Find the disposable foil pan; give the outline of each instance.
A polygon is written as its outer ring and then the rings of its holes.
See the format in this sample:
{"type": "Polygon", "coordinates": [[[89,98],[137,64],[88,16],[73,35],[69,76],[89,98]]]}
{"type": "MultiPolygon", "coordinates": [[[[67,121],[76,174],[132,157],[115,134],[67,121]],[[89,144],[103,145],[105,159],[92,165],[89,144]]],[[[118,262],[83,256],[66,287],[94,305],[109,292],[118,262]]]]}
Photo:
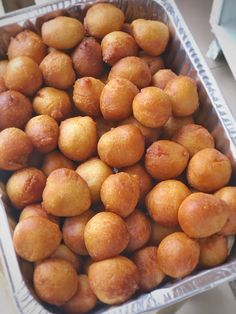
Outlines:
{"type": "MultiPolygon", "coordinates": [[[[164,21],[169,27],[171,34],[171,40],[165,59],[166,66],[172,68],[175,72],[190,76],[197,80],[200,99],[200,111],[196,118],[197,122],[207,127],[214,137],[218,148],[230,158],[233,165],[234,173],[231,185],[236,183],[236,127],[235,122],[211,74],[184,21],[175,4],[172,0],[114,0],[110,1],[120,7],[125,13],[127,22],[139,17],[164,21]]],[[[220,284],[236,279],[236,245],[234,245],[228,259],[224,265],[204,271],[198,271],[182,280],[171,280],[149,293],[138,295],[121,306],[96,308],[95,313],[111,313],[130,314],[156,311],[184,300],[194,295],[215,287],[220,284]]],[[[56,308],[47,306],[40,303],[35,296],[27,277],[27,272],[23,271],[26,267],[18,260],[13,247],[11,230],[9,222],[14,223],[14,214],[6,205],[4,194],[4,183],[3,185],[0,202],[0,253],[4,270],[15,302],[19,312],[33,314],[56,313],[60,312],[56,308]]],[[[28,28],[39,31],[43,22],[57,15],[66,15],[75,16],[80,19],[84,16],[84,7],[96,2],[83,0],[66,0],[64,1],[52,1],[48,4],[29,8],[21,10],[16,13],[11,13],[0,19],[0,54],[3,59],[6,52],[10,37],[17,34],[23,28],[28,28]]],[[[4,182],[4,173],[0,173],[1,179],[4,182]]]]}

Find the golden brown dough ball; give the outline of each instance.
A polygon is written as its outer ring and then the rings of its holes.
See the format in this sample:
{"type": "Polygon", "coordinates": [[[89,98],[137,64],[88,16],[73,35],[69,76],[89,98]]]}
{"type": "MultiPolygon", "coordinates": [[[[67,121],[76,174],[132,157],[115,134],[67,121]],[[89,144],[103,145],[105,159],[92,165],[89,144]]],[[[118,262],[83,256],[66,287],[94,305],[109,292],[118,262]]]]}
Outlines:
{"type": "Polygon", "coordinates": [[[131,24],[132,33],[138,45],[147,53],[152,56],[158,56],[164,52],[168,43],[169,39],[169,31],[167,25],[159,21],[148,20],[140,19],[135,19],[131,24]]]}
{"type": "Polygon", "coordinates": [[[175,117],[171,116],[165,124],[163,128],[163,136],[165,139],[169,139],[183,126],[194,123],[194,120],[192,116],[184,117],[175,117]]]}
{"type": "Polygon", "coordinates": [[[136,95],[133,101],[133,114],[136,119],[143,125],[147,127],[153,128],[157,128],[163,126],[167,122],[171,115],[172,106],[170,100],[168,96],[165,92],[160,89],[156,87],[146,87],[141,90],[139,94],[136,95]]]}
{"type": "Polygon", "coordinates": [[[9,170],[11,171],[20,169],[26,166],[29,156],[33,150],[32,144],[29,138],[26,133],[21,130],[17,128],[7,128],[0,132],[0,169],[9,170]]]}
{"type": "Polygon", "coordinates": [[[172,111],[174,116],[179,117],[183,117],[191,115],[198,109],[199,105],[199,99],[198,95],[196,82],[191,78],[186,76],[179,76],[169,81],[165,88],[165,92],[169,95],[170,98],[172,103],[172,111]]]}
{"type": "Polygon", "coordinates": [[[77,167],[76,172],[85,180],[88,185],[91,194],[92,202],[95,203],[99,201],[100,199],[100,193],[101,187],[103,183],[108,176],[112,174],[112,169],[108,166],[102,161],[98,158],[92,158],[87,161],[81,164],[77,167]]]}
{"type": "Polygon", "coordinates": [[[15,38],[12,38],[8,47],[8,52],[7,52],[9,60],[13,59],[13,58],[21,56],[25,56],[29,57],[39,64],[45,56],[46,54],[46,46],[43,41],[41,37],[35,33],[29,30],[23,30],[25,31],[19,33],[15,38]]]}
{"type": "Polygon", "coordinates": [[[40,115],[34,117],[29,120],[25,128],[26,133],[30,139],[35,149],[40,153],[44,154],[48,153],[53,150],[57,147],[58,138],[59,134],[59,128],[57,123],[54,119],[47,115],[40,115]]]}
{"type": "Polygon", "coordinates": [[[126,249],[127,252],[133,252],[142,247],[147,243],[150,237],[151,233],[151,224],[149,219],[144,213],[137,209],[130,214],[125,220],[126,224],[130,237],[128,245],[126,249]]]}
{"type": "Polygon", "coordinates": [[[138,128],[133,125],[129,124],[129,125],[120,126],[111,130],[103,135],[98,142],[98,153],[101,159],[111,167],[124,167],[133,165],[141,159],[144,152],[145,147],[144,138],[142,134],[138,128]]]}
{"type": "Polygon", "coordinates": [[[226,260],[228,253],[227,239],[224,237],[219,235],[215,235],[208,238],[202,239],[199,240],[200,250],[200,258],[199,263],[201,266],[209,268],[209,267],[213,267],[217,266],[221,264],[226,260]]]}
{"type": "Polygon", "coordinates": [[[228,183],[230,179],[232,171],[232,167],[230,161],[227,156],[226,156],[219,151],[213,148],[205,148],[194,155],[190,161],[188,166],[187,173],[187,178],[190,185],[194,188],[200,191],[205,192],[212,192],[217,190],[221,188],[228,183]]]}
{"type": "Polygon", "coordinates": [[[228,211],[224,204],[220,199],[213,195],[199,192],[190,195],[184,200],[180,206],[178,213],[178,217],[180,226],[183,231],[189,236],[195,238],[202,238],[210,236],[220,231],[225,224],[228,218],[228,211]]]}
{"type": "Polygon", "coordinates": [[[103,61],[112,66],[113,65],[118,61],[123,58],[129,56],[133,56],[137,55],[138,49],[138,48],[137,44],[132,36],[124,32],[120,31],[115,31],[106,35],[102,40],[101,45],[103,57],[103,61]]]}
{"type": "Polygon", "coordinates": [[[149,246],[139,250],[133,255],[132,259],[136,265],[138,269],[140,275],[140,279],[139,286],[142,291],[148,291],[159,285],[163,280],[165,276],[165,275],[159,267],[157,260],[157,248],[153,246],[149,246]]]}
{"type": "Polygon", "coordinates": [[[84,233],[84,237],[85,245],[91,258],[96,261],[102,260],[116,256],[120,254],[127,246],[130,238],[128,230],[124,220],[116,214],[109,212],[99,212],[89,220],[85,227],[84,233]]]}
{"type": "Polygon", "coordinates": [[[165,68],[164,62],[162,57],[160,56],[156,56],[158,57],[151,56],[147,54],[142,51],[139,54],[139,56],[142,60],[146,62],[151,72],[151,75],[153,75],[158,71],[165,68]]]}
{"type": "Polygon", "coordinates": [[[139,283],[139,275],[138,270],[135,264],[129,259],[122,256],[118,256],[113,258],[93,263],[89,268],[88,278],[92,289],[100,301],[107,304],[119,304],[124,302],[130,298],[137,291],[139,283]]]}
{"type": "Polygon", "coordinates": [[[120,9],[111,4],[107,3],[98,3],[89,8],[85,17],[84,22],[85,27],[88,33],[96,38],[100,39],[104,37],[105,35],[114,31],[119,31],[122,27],[125,19],[124,14],[120,9]]]}
{"type": "Polygon", "coordinates": [[[74,85],[73,94],[73,100],[76,107],[84,114],[92,117],[96,117],[100,115],[101,114],[100,107],[100,96],[105,85],[104,83],[99,80],[92,77],[84,77],[82,78],[77,80],[74,85]]]}
{"type": "Polygon", "coordinates": [[[142,88],[146,87],[150,84],[151,80],[151,73],[149,68],[145,61],[139,58],[134,56],[129,56],[131,57],[127,57],[123,58],[116,63],[111,69],[108,79],[109,80],[119,77],[127,79],[137,86],[138,88],[142,88]]]}
{"type": "Polygon", "coordinates": [[[52,258],[45,260],[37,265],[36,266],[34,272],[33,280],[34,288],[39,299],[48,303],[59,306],[64,304],[74,296],[77,290],[78,286],[78,279],[77,274],[73,266],[69,262],[62,259],[52,258]]]}
{"type": "Polygon", "coordinates": [[[111,211],[119,215],[124,218],[131,214],[134,210],[138,202],[140,193],[139,183],[135,177],[124,172],[121,172],[108,176],[103,183],[100,191],[101,199],[107,211],[111,211]]]}
{"type": "Polygon", "coordinates": [[[63,233],[63,239],[65,243],[74,253],[82,255],[88,255],[88,252],[85,245],[84,240],[84,233],[85,227],[88,222],[95,214],[96,213],[92,210],[90,209],[78,216],[66,218],[63,227],[62,231],[63,233]]]}
{"type": "Polygon", "coordinates": [[[1,93],[7,90],[6,84],[5,83],[5,79],[4,79],[7,67],[9,61],[7,60],[1,60],[0,63],[0,93],[1,93]]]}
{"type": "Polygon", "coordinates": [[[139,90],[133,83],[126,79],[122,78],[114,78],[109,81],[105,86],[101,94],[100,101],[100,107],[103,117],[107,120],[113,120],[115,121],[122,120],[128,117],[132,114],[132,104],[134,97],[138,94],[139,90]]]}
{"type": "Polygon", "coordinates": [[[60,131],[58,144],[59,148],[64,155],[68,158],[77,161],[82,161],[87,159],[95,153],[97,144],[97,139],[96,124],[93,119],[87,116],[83,117],[77,116],[79,117],[74,117],[63,121],[60,126],[60,131]]]}
{"type": "Polygon", "coordinates": [[[62,52],[58,51],[54,51],[50,53],[41,61],[40,65],[40,69],[42,72],[45,83],[49,86],[56,88],[62,89],[66,89],[72,86],[76,78],[75,73],[72,66],[72,61],[70,57],[66,54],[62,52]]]}
{"type": "Polygon", "coordinates": [[[49,46],[58,49],[69,49],[74,47],[83,39],[85,32],[84,28],[80,21],[74,18],[63,16],[59,16],[55,18],[46,22],[42,26],[42,31],[41,29],[43,41],[49,46]]]}
{"type": "Polygon", "coordinates": [[[86,182],[73,170],[65,168],[55,169],[47,178],[46,186],[43,192],[43,206],[47,212],[52,214],[56,216],[74,216],[79,215],[86,211],[90,207],[91,203],[91,198],[88,186],[86,182]]]}
{"type": "Polygon", "coordinates": [[[11,91],[6,91],[1,93],[0,96],[0,130],[2,130],[6,128],[13,127],[19,128],[23,127],[30,118],[32,114],[32,106],[28,98],[27,98],[22,94],[16,91],[10,90],[11,91]]]}
{"type": "Polygon", "coordinates": [[[65,260],[69,262],[74,267],[77,272],[79,272],[81,267],[82,261],[80,257],[72,252],[65,244],[60,244],[56,250],[50,257],[52,258],[56,258],[65,260]]]}
{"type": "Polygon", "coordinates": [[[52,117],[53,118],[58,122],[59,122],[67,118],[71,114],[72,110],[70,99],[67,93],[64,91],[50,87],[45,87],[41,89],[40,89],[37,94],[33,101],[33,108],[36,113],[40,115],[41,114],[46,114],[52,117]]]}
{"type": "Polygon", "coordinates": [[[149,192],[146,198],[146,206],[149,213],[153,220],[162,225],[168,227],[173,227],[178,226],[178,211],[181,204],[187,196],[191,194],[191,192],[185,184],[180,181],[176,180],[167,180],[159,183],[149,192]]]}
{"type": "Polygon", "coordinates": [[[52,172],[57,169],[62,168],[66,168],[74,170],[75,167],[74,166],[73,162],[64,156],[64,155],[57,151],[53,151],[48,154],[45,155],[43,161],[41,169],[47,177],[48,176],[49,176],[51,172],[52,172]]]}
{"type": "Polygon", "coordinates": [[[9,89],[18,91],[26,95],[32,96],[41,86],[43,82],[42,74],[37,63],[30,58],[25,56],[19,56],[9,61],[6,71],[5,78],[5,83],[7,88],[9,89]]]}
{"type": "Polygon", "coordinates": [[[34,216],[20,221],[17,225],[14,231],[13,238],[13,243],[16,251],[19,256],[25,260],[33,262],[41,260],[49,256],[56,250],[59,245],[61,241],[62,236],[58,225],[52,222],[47,219],[42,217],[38,217],[34,216]]]}
{"type": "Polygon", "coordinates": [[[99,77],[103,74],[104,66],[102,58],[102,50],[100,45],[96,40],[95,38],[91,37],[85,37],[82,41],[75,49],[72,54],[72,59],[74,68],[76,72],[77,76],[83,77],[85,76],[90,77],[99,77]]]}
{"type": "Polygon", "coordinates": [[[58,217],[48,214],[42,206],[41,204],[30,204],[23,209],[19,217],[19,221],[21,221],[30,217],[35,217],[33,216],[39,217],[37,216],[41,217],[46,218],[55,223],[59,225],[59,221],[58,217]]]}
{"type": "Polygon", "coordinates": [[[177,77],[177,76],[172,70],[168,69],[162,69],[158,71],[152,76],[152,85],[159,88],[164,90],[168,82],[173,79],[177,77]]]}
{"type": "Polygon", "coordinates": [[[158,224],[154,221],[151,221],[151,233],[150,242],[149,240],[150,245],[155,245],[155,246],[159,245],[160,242],[167,236],[175,232],[180,231],[180,229],[177,225],[177,227],[165,227],[158,224]]]}
{"type": "Polygon", "coordinates": [[[181,174],[185,169],[187,165],[189,158],[189,154],[187,150],[181,145],[171,141],[164,140],[160,140],[155,142],[147,149],[145,157],[145,167],[149,174],[153,177],[159,180],[165,180],[175,178],[181,174]]]}
{"type": "Polygon", "coordinates": [[[113,128],[117,126],[116,122],[112,121],[108,121],[103,118],[104,117],[100,117],[95,119],[97,130],[98,139],[100,139],[102,135],[106,133],[112,129],[113,128]]]}
{"type": "Polygon", "coordinates": [[[74,296],[68,301],[62,307],[65,312],[65,313],[72,314],[79,314],[86,313],[92,310],[95,306],[97,302],[97,298],[93,291],[92,290],[89,283],[88,276],[86,275],[80,274],[82,275],[78,275],[78,287],[76,292],[74,296]]]}

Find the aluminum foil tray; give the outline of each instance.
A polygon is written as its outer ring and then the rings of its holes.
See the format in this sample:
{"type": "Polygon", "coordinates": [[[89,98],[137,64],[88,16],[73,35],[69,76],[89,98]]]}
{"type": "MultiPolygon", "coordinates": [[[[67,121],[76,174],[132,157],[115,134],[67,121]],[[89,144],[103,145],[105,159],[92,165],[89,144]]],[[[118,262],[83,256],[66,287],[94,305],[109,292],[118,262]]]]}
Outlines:
{"type": "MultiPolygon", "coordinates": [[[[164,21],[169,27],[171,34],[171,39],[168,51],[164,56],[167,67],[172,68],[175,72],[190,76],[197,80],[200,99],[200,110],[196,117],[196,121],[207,127],[214,137],[218,148],[230,158],[233,165],[234,173],[231,184],[236,184],[236,124],[206,64],[174,2],[170,0],[112,0],[108,1],[115,4],[125,12],[126,20],[130,21],[139,17],[164,21]]],[[[109,313],[130,314],[157,311],[191,297],[196,294],[201,293],[222,283],[236,279],[236,245],[234,245],[228,259],[224,265],[204,271],[198,271],[182,280],[170,280],[158,288],[149,293],[139,295],[122,305],[118,306],[97,308],[93,313],[109,313]]],[[[35,296],[27,275],[30,270],[26,264],[18,259],[13,248],[11,226],[15,221],[14,213],[6,205],[6,200],[4,196],[4,184],[2,184],[2,192],[0,192],[0,254],[4,270],[9,283],[9,286],[17,308],[20,313],[27,313],[34,314],[59,313],[58,309],[41,304],[35,296]]],[[[65,15],[74,16],[81,19],[87,6],[97,1],[75,0],[66,0],[64,1],[52,1],[48,4],[32,7],[8,14],[0,19],[0,58],[4,58],[10,38],[20,32],[23,28],[27,28],[39,31],[43,22],[57,15],[65,15]]],[[[3,183],[5,173],[0,173],[0,178],[3,183]]]]}

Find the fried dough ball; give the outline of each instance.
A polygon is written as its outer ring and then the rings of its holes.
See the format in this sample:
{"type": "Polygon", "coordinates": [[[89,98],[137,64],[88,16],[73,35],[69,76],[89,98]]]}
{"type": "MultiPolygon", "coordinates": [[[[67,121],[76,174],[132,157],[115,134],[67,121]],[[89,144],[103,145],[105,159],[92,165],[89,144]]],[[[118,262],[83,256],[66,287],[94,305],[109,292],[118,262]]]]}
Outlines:
{"type": "Polygon", "coordinates": [[[191,78],[186,76],[179,76],[169,81],[165,88],[165,92],[169,95],[170,98],[172,103],[172,111],[174,116],[179,117],[183,117],[191,115],[198,109],[199,105],[199,99],[198,95],[196,82],[191,78]]]}
{"type": "Polygon", "coordinates": [[[112,66],[113,65],[118,61],[123,58],[129,56],[133,56],[137,55],[138,49],[138,48],[137,44],[132,36],[124,32],[120,31],[115,31],[106,35],[102,40],[101,45],[103,57],[103,61],[112,66]]]}
{"type": "Polygon", "coordinates": [[[220,231],[225,224],[228,218],[228,211],[226,207],[222,201],[214,195],[198,192],[190,195],[184,200],[180,206],[178,213],[178,217],[180,226],[183,231],[189,236],[193,238],[202,238],[210,236],[220,231]]]}
{"type": "Polygon", "coordinates": [[[194,120],[192,116],[184,117],[175,117],[171,116],[165,124],[163,128],[163,136],[165,139],[169,139],[182,127],[189,124],[193,124],[194,122],[194,120]]]}
{"type": "Polygon", "coordinates": [[[150,84],[151,80],[151,73],[149,68],[145,61],[139,58],[134,56],[129,56],[131,57],[127,57],[123,58],[116,63],[111,69],[108,79],[109,80],[119,77],[127,79],[137,86],[138,88],[142,88],[146,87],[150,84]]]}
{"type": "Polygon", "coordinates": [[[39,35],[29,30],[25,30],[21,32],[14,38],[12,38],[8,47],[8,52],[7,52],[9,60],[13,59],[13,58],[21,56],[25,56],[29,57],[39,64],[45,56],[46,54],[46,46],[39,35]]]}
{"type": "Polygon", "coordinates": [[[83,39],[85,32],[84,28],[80,21],[74,18],[63,16],[59,16],[55,18],[46,22],[42,26],[42,36],[43,40],[47,45],[56,49],[69,49],[74,47],[83,39]]]}
{"type": "Polygon", "coordinates": [[[149,67],[152,76],[158,71],[165,68],[164,62],[162,57],[160,56],[155,57],[144,53],[142,50],[139,54],[139,56],[142,60],[146,62],[149,67]]]}
{"type": "Polygon", "coordinates": [[[63,121],[60,126],[60,131],[58,144],[59,148],[64,155],[68,158],[77,161],[82,161],[87,159],[95,153],[97,144],[97,137],[96,126],[95,122],[91,118],[87,116],[83,117],[77,116],[79,117],[74,117],[63,121]]]}
{"type": "Polygon", "coordinates": [[[162,69],[158,71],[152,76],[152,85],[159,88],[164,90],[168,82],[177,77],[177,76],[172,70],[168,69],[162,69]]]}
{"type": "Polygon", "coordinates": [[[84,77],[84,76],[91,77],[99,77],[103,74],[104,66],[102,58],[102,50],[100,45],[96,40],[95,38],[91,37],[85,37],[82,41],[75,49],[72,54],[72,60],[74,68],[76,72],[77,76],[84,77]]]}
{"type": "Polygon", "coordinates": [[[7,90],[6,84],[5,83],[5,79],[4,79],[7,67],[7,66],[9,62],[8,60],[1,60],[0,63],[0,93],[1,93],[7,90]]]}
{"type": "Polygon", "coordinates": [[[76,172],[85,180],[88,185],[91,194],[92,202],[95,203],[99,201],[100,199],[100,193],[101,187],[103,183],[108,176],[112,174],[112,169],[108,166],[102,161],[98,158],[92,158],[87,161],[81,164],[77,167],[76,172]]]}
{"type": "Polygon", "coordinates": [[[75,167],[74,166],[73,162],[64,156],[64,155],[57,151],[53,151],[48,154],[45,155],[43,161],[41,169],[47,177],[48,176],[49,176],[51,172],[52,172],[57,169],[62,168],[66,168],[74,170],[75,167]]]}
{"type": "Polygon", "coordinates": [[[6,128],[13,127],[19,128],[23,127],[26,123],[31,117],[32,113],[32,106],[28,98],[27,98],[22,94],[16,91],[10,90],[8,91],[2,92],[0,95],[0,130],[2,130],[6,128]]]}
{"type": "Polygon", "coordinates": [[[126,79],[122,78],[114,78],[107,83],[102,91],[100,99],[100,107],[103,117],[107,120],[113,120],[115,121],[122,120],[128,117],[132,114],[132,104],[134,97],[138,94],[139,90],[133,83],[126,79]]]}
{"type": "Polygon", "coordinates": [[[136,209],[136,210],[131,213],[125,220],[126,224],[130,237],[128,245],[126,249],[127,252],[133,252],[143,247],[148,241],[150,237],[151,233],[151,224],[149,219],[141,211],[136,209]]]}
{"type": "Polygon", "coordinates": [[[84,238],[85,244],[89,254],[93,260],[97,261],[102,260],[113,257],[118,255],[127,247],[129,240],[129,233],[124,220],[116,214],[109,212],[99,212],[89,220],[85,227],[84,234],[84,238]]]}
{"type": "Polygon", "coordinates": [[[141,90],[140,93],[136,95],[133,101],[133,114],[136,119],[143,125],[147,127],[153,128],[157,128],[163,126],[167,122],[171,115],[171,102],[168,96],[165,92],[160,89],[156,87],[146,87],[141,90]]]}
{"type": "Polygon", "coordinates": [[[124,14],[120,9],[111,4],[107,3],[98,3],[89,8],[85,17],[84,22],[85,27],[89,34],[99,39],[103,38],[106,35],[114,31],[119,31],[122,27],[125,19],[124,14]]]}
{"type": "Polygon", "coordinates": [[[220,234],[225,236],[234,235],[236,234],[236,187],[232,186],[226,186],[228,187],[224,187],[216,192],[214,195],[219,198],[226,203],[226,204],[228,208],[228,213],[229,215],[228,220],[221,230],[220,229],[220,234]]]}
{"type": "Polygon", "coordinates": [[[155,245],[155,246],[159,245],[160,242],[167,236],[175,232],[180,231],[180,228],[178,227],[165,227],[160,225],[153,221],[151,221],[151,231],[150,242],[149,240],[150,245],[155,245]]]}
{"type": "Polygon", "coordinates": [[[54,119],[47,115],[40,115],[34,117],[29,120],[25,128],[26,133],[30,139],[35,149],[40,153],[45,154],[50,152],[56,148],[57,146],[58,139],[59,133],[59,128],[57,123],[54,119]]]}
{"type": "Polygon", "coordinates": [[[52,258],[56,258],[65,260],[69,262],[75,269],[78,273],[80,271],[81,265],[82,262],[80,257],[72,252],[65,244],[60,244],[56,250],[50,257],[52,258]]]}
{"type": "Polygon", "coordinates": [[[187,196],[191,194],[191,192],[186,185],[181,182],[177,180],[167,180],[159,183],[149,192],[146,198],[146,206],[149,213],[153,220],[163,226],[168,227],[173,227],[178,226],[178,211],[181,204],[187,196]]]}
{"type": "Polygon", "coordinates": [[[74,296],[68,301],[62,307],[65,312],[65,313],[72,314],[79,314],[86,313],[92,310],[95,306],[97,302],[97,298],[93,291],[92,290],[89,283],[88,276],[86,275],[80,274],[82,275],[78,275],[78,287],[76,292],[74,296]]]}
{"type": "Polygon", "coordinates": [[[220,235],[215,235],[208,238],[202,239],[199,240],[200,250],[200,258],[199,263],[201,266],[209,268],[210,267],[214,267],[223,263],[226,259],[228,254],[228,250],[227,239],[224,237],[220,235]]]}
{"type": "Polygon", "coordinates": [[[26,133],[19,129],[11,127],[12,128],[7,128],[0,132],[0,169],[9,170],[11,171],[20,169],[26,166],[28,160],[30,155],[33,150],[32,144],[29,138],[26,133]]]}
{"type": "Polygon", "coordinates": [[[130,124],[128,125],[120,126],[111,130],[103,135],[98,142],[98,153],[101,159],[111,167],[123,167],[130,166],[136,163],[141,159],[144,152],[145,147],[144,138],[141,132],[136,126],[130,124]]]}
{"type": "Polygon", "coordinates": [[[140,193],[139,183],[135,177],[124,172],[121,172],[108,176],[103,183],[100,191],[101,199],[107,211],[113,212],[119,215],[124,218],[131,214],[134,210],[138,202],[140,193]]]}
{"type": "Polygon", "coordinates": [[[40,65],[40,69],[42,72],[45,83],[49,86],[56,88],[62,89],[66,89],[72,86],[76,78],[75,73],[72,66],[72,61],[70,57],[66,54],[62,52],[58,51],[54,51],[50,53],[41,61],[40,65]]]}
{"type": "Polygon", "coordinates": [[[5,78],[5,83],[7,88],[11,90],[15,90],[20,92],[26,95],[32,96],[41,86],[43,82],[42,74],[37,63],[30,58],[25,56],[19,56],[9,61],[6,71],[5,78]]]}
{"type": "Polygon", "coordinates": [[[56,250],[59,245],[61,241],[62,236],[58,225],[45,218],[41,217],[34,216],[20,221],[17,225],[14,231],[13,238],[13,243],[16,251],[19,256],[24,259],[28,261],[33,262],[41,260],[49,256],[56,250]]]}
{"type": "Polygon", "coordinates": [[[69,262],[62,259],[52,258],[45,260],[37,265],[36,266],[34,271],[33,282],[36,293],[41,300],[51,304],[59,306],[64,304],[74,296],[77,290],[78,286],[78,277],[76,272],[73,266],[69,262]]]}
{"type": "Polygon", "coordinates": [[[47,212],[52,214],[56,216],[74,216],[79,215],[86,211],[90,207],[91,203],[91,198],[88,186],[86,182],[73,170],[65,168],[55,169],[47,178],[46,186],[43,192],[43,206],[47,212]]]}
{"type": "Polygon", "coordinates": [[[163,280],[165,276],[165,275],[159,267],[157,260],[157,248],[153,246],[149,246],[139,250],[133,255],[132,259],[136,265],[138,269],[140,275],[140,279],[139,286],[142,291],[148,291],[159,285],[163,280]]]}
{"type": "Polygon", "coordinates": [[[164,140],[160,140],[155,142],[147,149],[145,157],[145,167],[149,174],[153,177],[159,180],[165,180],[174,178],[178,176],[183,172],[187,165],[189,158],[189,154],[187,150],[181,145],[171,141],[164,140]]]}
{"type": "Polygon", "coordinates": [[[112,129],[113,128],[117,126],[117,124],[113,121],[108,121],[103,118],[104,117],[100,117],[96,119],[95,119],[97,130],[98,139],[100,139],[102,135],[106,133],[112,129]]]}
{"type": "Polygon", "coordinates": [[[78,216],[66,218],[62,229],[63,235],[63,239],[65,243],[74,253],[82,255],[88,255],[88,252],[85,245],[84,240],[84,233],[85,227],[88,222],[95,214],[96,213],[92,210],[90,209],[78,216]]]}
{"type": "Polygon", "coordinates": [[[52,117],[53,118],[58,122],[59,122],[67,118],[71,114],[72,110],[70,99],[67,93],[64,91],[50,87],[45,87],[41,89],[40,89],[37,94],[33,101],[33,108],[36,113],[40,115],[41,114],[46,114],[52,117]]]}
{"type": "Polygon", "coordinates": [[[194,188],[200,191],[205,192],[213,192],[221,188],[227,184],[230,179],[232,171],[232,167],[230,161],[227,156],[226,156],[219,151],[213,148],[205,148],[194,155],[190,161],[188,166],[187,173],[187,178],[190,185],[194,188]]]}
{"type": "Polygon", "coordinates": [[[129,259],[123,256],[118,256],[113,258],[93,263],[89,268],[88,278],[92,289],[100,301],[107,304],[119,304],[124,302],[127,300],[137,291],[139,282],[139,275],[138,270],[135,264],[129,259]]]}
{"type": "Polygon", "coordinates": [[[42,206],[41,204],[33,204],[26,206],[22,211],[19,218],[19,221],[21,221],[30,217],[35,217],[33,216],[39,217],[37,216],[41,217],[46,218],[55,223],[59,225],[59,221],[58,217],[56,217],[52,215],[48,214],[42,206]]]}

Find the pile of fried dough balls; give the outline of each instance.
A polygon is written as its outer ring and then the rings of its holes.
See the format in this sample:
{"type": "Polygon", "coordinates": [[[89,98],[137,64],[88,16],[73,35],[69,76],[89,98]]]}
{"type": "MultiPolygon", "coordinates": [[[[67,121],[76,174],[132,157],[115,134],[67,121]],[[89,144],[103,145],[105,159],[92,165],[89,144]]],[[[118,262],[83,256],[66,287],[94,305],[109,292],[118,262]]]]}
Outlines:
{"type": "Polygon", "coordinates": [[[99,3],[89,8],[82,24],[78,19],[60,15],[42,24],[41,36],[29,30],[24,30],[11,40],[8,49],[8,60],[0,61],[0,169],[10,172],[6,190],[11,204],[19,215],[19,221],[14,229],[13,240],[16,252],[23,260],[34,263],[33,284],[36,293],[40,300],[59,307],[67,313],[85,313],[91,310],[100,302],[111,305],[124,303],[138,291],[149,291],[161,284],[165,277],[182,278],[197,268],[212,267],[223,263],[227,257],[227,236],[236,234],[236,187],[226,186],[231,178],[232,168],[229,159],[215,148],[214,138],[205,127],[195,123],[193,114],[198,110],[199,102],[196,82],[190,77],[175,74],[171,69],[165,69],[162,57],[169,40],[169,31],[167,26],[160,21],[137,19],[130,24],[124,24],[124,13],[111,4],[99,3]]]}

